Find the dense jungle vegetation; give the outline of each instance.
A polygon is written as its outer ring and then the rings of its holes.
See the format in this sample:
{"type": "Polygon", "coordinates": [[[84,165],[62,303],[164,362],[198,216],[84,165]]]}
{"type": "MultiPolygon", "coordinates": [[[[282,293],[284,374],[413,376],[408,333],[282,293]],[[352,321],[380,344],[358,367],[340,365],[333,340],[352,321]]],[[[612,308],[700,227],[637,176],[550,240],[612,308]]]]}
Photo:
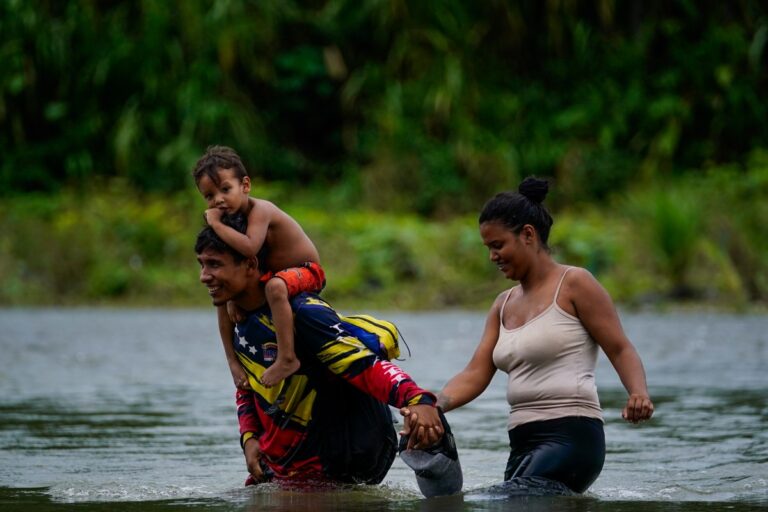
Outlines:
{"type": "Polygon", "coordinates": [[[476,215],[487,198],[533,174],[552,180],[548,204],[555,218],[551,244],[558,260],[589,267],[621,303],[642,305],[687,300],[741,308],[768,302],[768,6],[757,0],[584,1],[340,0],[183,1],[3,0],[0,9],[0,304],[206,304],[192,250],[204,206],[189,173],[208,144],[229,144],[242,155],[256,184],[254,195],[273,200],[299,220],[318,245],[329,275],[326,297],[339,303],[399,308],[485,307],[506,284],[490,264],[477,234],[476,215]]]}

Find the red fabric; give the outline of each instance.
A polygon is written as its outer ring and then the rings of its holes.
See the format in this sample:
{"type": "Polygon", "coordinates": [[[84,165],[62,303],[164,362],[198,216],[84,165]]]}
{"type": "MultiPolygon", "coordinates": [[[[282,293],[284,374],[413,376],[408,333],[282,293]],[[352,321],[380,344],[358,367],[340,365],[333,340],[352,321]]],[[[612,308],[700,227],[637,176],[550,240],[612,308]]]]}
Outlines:
{"type": "Polygon", "coordinates": [[[294,267],[276,272],[268,272],[262,275],[261,281],[266,282],[274,277],[282,279],[286,284],[289,296],[294,296],[302,292],[310,292],[319,293],[325,286],[325,276],[324,271],[318,263],[312,262],[308,262],[299,267],[294,267]]]}

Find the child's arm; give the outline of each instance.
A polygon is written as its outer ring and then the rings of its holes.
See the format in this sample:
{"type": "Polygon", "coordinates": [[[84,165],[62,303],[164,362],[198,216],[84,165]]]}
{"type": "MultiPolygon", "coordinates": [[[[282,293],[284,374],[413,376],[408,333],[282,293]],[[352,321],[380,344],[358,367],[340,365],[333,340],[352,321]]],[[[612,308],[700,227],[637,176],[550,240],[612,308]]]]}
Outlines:
{"type": "Polygon", "coordinates": [[[240,389],[250,389],[250,385],[246,374],[239,362],[233,348],[233,342],[234,324],[228,314],[226,306],[217,306],[217,313],[219,330],[226,357],[235,386],[240,389]]]}
{"type": "Polygon", "coordinates": [[[228,245],[244,256],[251,257],[257,254],[266,240],[270,219],[269,215],[264,212],[262,208],[258,208],[255,203],[249,212],[247,222],[247,229],[245,235],[221,222],[221,210],[214,208],[206,209],[205,214],[206,222],[211,226],[219,237],[228,245]]]}

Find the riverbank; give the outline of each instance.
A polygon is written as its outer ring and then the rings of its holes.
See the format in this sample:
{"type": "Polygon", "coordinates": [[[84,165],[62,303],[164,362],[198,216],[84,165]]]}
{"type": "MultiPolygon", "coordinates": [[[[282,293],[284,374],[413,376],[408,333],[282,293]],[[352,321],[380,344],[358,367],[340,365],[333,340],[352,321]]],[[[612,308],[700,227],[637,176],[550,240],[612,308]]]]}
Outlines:
{"type": "MultiPolygon", "coordinates": [[[[597,276],[620,305],[630,308],[711,308],[737,310],[764,309],[768,301],[768,235],[760,219],[768,218],[768,164],[744,174],[720,172],[679,183],[640,187],[603,205],[571,205],[554,212],[555,221],[549,243],[557,260],[587,268],[597,276]]],[[[173,196],[140,194],[117,180],[82,190],[64,190],[54,195],[29,195],[6,198],[0,206],[0,306],[91,305],[134,306],[205,306],[208,301],[198,282],[198,270],[192,249],[196,234],[202,226],[202,202],[194,189],[184,190],[173,196]]],[[[475,214],[432,220],[414,214],[353,209],[354,199],[340,190],[307,191],[292,195],[276,186],[259,186],[254,194],[276,202],[299,221],[318,246],[329,278],[325,296],[337,305],[379,309],[430,310],[453,308],[486,309],[498,292],[509,285],[488,261],[478,234],[475,214]]]]}

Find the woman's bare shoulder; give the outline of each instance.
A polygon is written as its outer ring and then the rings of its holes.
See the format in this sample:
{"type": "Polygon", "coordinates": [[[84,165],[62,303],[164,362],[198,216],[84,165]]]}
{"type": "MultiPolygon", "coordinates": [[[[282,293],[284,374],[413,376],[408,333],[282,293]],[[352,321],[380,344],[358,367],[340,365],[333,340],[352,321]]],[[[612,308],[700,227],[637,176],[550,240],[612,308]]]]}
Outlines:
{"type": "Polygon", "coordinates": [[[597,280],[591,272],[586,268],[575,266],[570,266],[567,274],[564,280],[564,285],[567,284],[570,286],[582,289],[586,287],[592,287],[599,284],[597,280]]]}
{"type": "Polygon", "coordinates": [[[494,300],[492,307],[493,310],[497,310],[502,307],[508,296],[509,297],[516,293],[516,292],[520,285],[517,285],[510,288],[504,290],[499,293],[494,300]]]}
{"type": "Polygon", "coordinates": [[[588,269],[571,265],[570,269],[564,279],[561,291],[561,297],[577,302],[584,300],[591,300],[597,296],[596,294],[602,295],[606,293],[603,287],[592,273],[588,269]]]}

